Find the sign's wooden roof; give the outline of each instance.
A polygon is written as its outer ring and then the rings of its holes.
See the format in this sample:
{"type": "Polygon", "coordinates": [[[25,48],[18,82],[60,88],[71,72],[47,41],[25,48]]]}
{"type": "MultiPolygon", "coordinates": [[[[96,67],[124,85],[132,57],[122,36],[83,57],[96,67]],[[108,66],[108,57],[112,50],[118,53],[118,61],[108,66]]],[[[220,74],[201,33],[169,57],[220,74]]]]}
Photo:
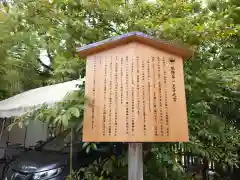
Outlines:
{"type": "Polygon", "coordinates": [[[192,56],[192,52],[189,50],[179,46],[177,46],[162,40],[157,40],[150,36],[141,32],[132,32],[118,36],[113,37],[105,40],[94,43],[78,48],[77,47],[77,52],[78,52],[80,56],[84,57],[109,49],[114,48],[120,45],[127,44],[127,43],[136,41],[153,47],[179,56],[183,58],[184,59],[188,59],[192,56]]]}

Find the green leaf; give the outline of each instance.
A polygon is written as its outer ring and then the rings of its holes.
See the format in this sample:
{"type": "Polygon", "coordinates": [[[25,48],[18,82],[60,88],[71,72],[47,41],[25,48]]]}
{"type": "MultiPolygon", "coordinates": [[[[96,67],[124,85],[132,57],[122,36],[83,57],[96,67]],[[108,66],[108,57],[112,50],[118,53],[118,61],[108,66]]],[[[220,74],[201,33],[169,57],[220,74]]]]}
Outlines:
{"type": "Polygon", "coordinates": [[[90,152],[91,146],[87,146],[86,151],[88,154],[90,152]]]}
{"type": "Polygon", "coordinates": [[[63,123],[64,127],[68,127],[69,115],[67,114],[63,114],[62,117],[61,122],[63,123]]]}
{"type": "Polygon", "coordinates": [[[18,124],[18,122],[13,122],[15,123],[11,123],[8,127],[8,129],[7,127],[8,131],[11,131],[14,126],[18,124]]]}
{"type": "Polygon", "coordinates": [[[97,150],[97,145],[95,143],[91,143],[91,148],[95,150],[97,150]]]}
{"type": "Polygon", "coordinates": [[[83,148],[85,148],[90,144],[85,142],[83,145],[83,148]]]}
{"type": "Polygon", "coordinates": [[[76,107],[71,107],[69,110],[72,115],[78,118],[80,115],[80,110],[76,107]]]}

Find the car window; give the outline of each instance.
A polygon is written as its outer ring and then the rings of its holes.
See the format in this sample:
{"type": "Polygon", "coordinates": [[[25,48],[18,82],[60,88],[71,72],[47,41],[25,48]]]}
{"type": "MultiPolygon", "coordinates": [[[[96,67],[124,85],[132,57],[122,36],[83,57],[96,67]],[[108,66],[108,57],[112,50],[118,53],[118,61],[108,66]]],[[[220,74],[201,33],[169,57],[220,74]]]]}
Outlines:
{"type": "Polygon", "coordinates": [[[50,140],[50,141],[43,145],[42,149],[44,150],[53,151],[60,151],[65,148],[69,143],[70,145],[71,137],[71,133],[69,131],[65,131],[54,138],[50,140]]]}
{"type": "MultiPolygon", "coordinates": [[[[83,150],[83,146],[82,145],[83,143],[79,141],[74,141],[72,145],[72,151],[75,152],[79,152],[83,150]]],[[[64,153],[69,153],[70,151],[70,146],[71,148],[70,144],[68,144],[60,151],[64,153]]]]}
{"type": "MultiPolygon", "coordinates": [[[[60,134],[53,138],[43,145],[41,149],[43,150],[50,151],[57,151],[66,152],[70,152],[71,136],[71,131],[67,131],[60,133],[60,134]]],[[[79,139],[79,132],[76,132],[77,133],[73,133],[73,152],[78,151],[80,151],[82,149],[83,141],[82,143],[79,139]]],[[[76,131],[72,131],[74,132],[76,131]]]]}

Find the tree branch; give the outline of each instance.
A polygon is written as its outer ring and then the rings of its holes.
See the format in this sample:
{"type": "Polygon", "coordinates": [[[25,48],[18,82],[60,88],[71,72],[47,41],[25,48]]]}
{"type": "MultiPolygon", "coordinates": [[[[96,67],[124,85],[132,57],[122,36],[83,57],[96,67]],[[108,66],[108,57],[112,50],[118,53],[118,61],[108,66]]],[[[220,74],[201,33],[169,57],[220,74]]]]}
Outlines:
{"type": "Polygon", "coordinates": [[[53,58],[49,50],[47,50],[47,54],[49,59],[51,63],[53,62],[53,58]]]}
{"type": "Polygon", "coordinates": [[[51,71],[55,70],[51,67],[45,64],[38,58],[37,57],[37,61],[45,68],[51,71]]]}

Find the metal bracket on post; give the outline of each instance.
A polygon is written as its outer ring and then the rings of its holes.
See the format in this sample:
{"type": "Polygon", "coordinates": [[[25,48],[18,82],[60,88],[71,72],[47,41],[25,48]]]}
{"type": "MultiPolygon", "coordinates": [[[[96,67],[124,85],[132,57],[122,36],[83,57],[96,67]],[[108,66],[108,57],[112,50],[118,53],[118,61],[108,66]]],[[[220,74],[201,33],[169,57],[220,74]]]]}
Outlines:
{"type": "Polygon", "coordinates": [[[143,180],[143,154],[142,143],[129,143],[128,152],[128,180],[143,180]]]}

